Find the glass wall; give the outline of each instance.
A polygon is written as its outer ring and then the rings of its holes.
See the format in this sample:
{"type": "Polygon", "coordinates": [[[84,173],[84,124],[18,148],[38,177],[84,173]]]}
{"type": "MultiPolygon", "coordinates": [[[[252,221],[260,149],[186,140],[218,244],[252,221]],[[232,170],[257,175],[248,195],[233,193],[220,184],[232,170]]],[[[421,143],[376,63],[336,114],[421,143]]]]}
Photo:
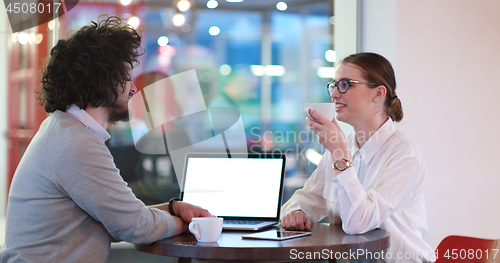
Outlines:
{"type": "MultiPolygon", "coordinates": [[[[249,152],[264,152],[277,151],[287,153],[287,182],[286,200],[296,187],[301,187],[304,181],[315,168],[318,156],[324,150],[306,125],[304,107],[306,102],[329,102],[326,84],[333,75],[333,62],[335,58],[333,39],[333,1],[291,1],[286,8],[281,4],[279,11],[274,1],[263,0],[259,1],[246,0],[240,3],[227,3],[223,0],[197,1],[133,1],[129,3],[123,0],[121,4],[107,1],[100,2],[83,0],[61,20],[61,38],[70,30],[77,30],[91,21],[96,21],[100,14],[118,15],[142,31],[145,53],[133,73],[134,78],[145,82],[136,85],[147,85],[157,80],[194,70],[200,93],[175,82],[161,94],[155,96],[164,111],[169,113],[161,121],[170,123],[162,129],[170,129],[193,141],[200,129],[185,124],[179,118],[196,111],[216,107],[232,107],[240,112],[249,152]]],[[[145,134],[162,123],[151,124],[137,118],[128,123],[118,123],[109,127],[112,138],[108,141],[108,145],[123,176],[138,197],[149,204],[165,201],[178,194],[178,186],[172,159],[167,151],[143,153],[134,148],[134,133],[145,134]]]]}

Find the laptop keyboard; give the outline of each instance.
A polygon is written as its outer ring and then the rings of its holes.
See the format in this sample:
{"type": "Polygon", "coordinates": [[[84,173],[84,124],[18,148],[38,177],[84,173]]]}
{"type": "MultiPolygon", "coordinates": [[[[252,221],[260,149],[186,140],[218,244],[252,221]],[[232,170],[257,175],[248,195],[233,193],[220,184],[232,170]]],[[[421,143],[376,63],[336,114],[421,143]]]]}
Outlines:
{"type": "Polygon", "coordinates": [[[235,225],[257,225],[263,222],[261,221],[252,221],[234,220],[224,220],[224,224],[235,225]]]}

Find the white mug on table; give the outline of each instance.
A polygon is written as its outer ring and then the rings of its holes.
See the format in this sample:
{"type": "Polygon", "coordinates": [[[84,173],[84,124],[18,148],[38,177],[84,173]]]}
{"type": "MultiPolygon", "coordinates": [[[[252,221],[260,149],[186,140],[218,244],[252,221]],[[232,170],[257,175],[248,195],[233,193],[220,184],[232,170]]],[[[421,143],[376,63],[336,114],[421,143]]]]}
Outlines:
{"type": "Polygon", "coordinates": [[[222,232],[223,222],[223,218],[213,217],[199,217],[197,218],[193,218],[191,223],[189,225],[189,230],[196,238],[200,242],[216,242],[220,236],[222,232]]]}

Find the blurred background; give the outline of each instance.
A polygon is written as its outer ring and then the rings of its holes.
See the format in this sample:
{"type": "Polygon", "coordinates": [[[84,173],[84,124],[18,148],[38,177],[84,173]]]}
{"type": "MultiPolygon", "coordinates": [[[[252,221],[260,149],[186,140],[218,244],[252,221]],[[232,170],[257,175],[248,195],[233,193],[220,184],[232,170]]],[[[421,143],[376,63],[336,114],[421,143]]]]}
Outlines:
{"type": "MultiPolygon", "coordinates": [[[[38,86],[40,68],[54,43],[54,39],[60,39],[97,19],[102,14],[118,16],[143,33],[142,47],[146,52],[140,59],[140,63],[132,72],[135,85],[142,88],[158,80],[191,70],[195,71],[206,107],[231,107],[240,111],[247,139],[248,150],[252,152],[278,151],[288,153],[287,177],[305,178],[314,169],[318,154],[323,151],[310,131],[306,130],[303,108],[306,102],[328,102],[329,98],[324,86],[333,75],[336,57],[333,40],[334,27],[333,2],[329,0],[304,1],[296,0],[281,2],[269,0],[208,0],[147,0],[80,0],[76,6],[60,18],[33,28],[11,34],[8,42],[9,56],[9,107],[12,129],[17,131],[11,135],[12,143],[10,150],[8,183],[29,141],[46,115],[36,101],[34,91],[38,86]],[[305,158],[305,152],[308,148],[314,154],[313,163],[305,158]]],[[[107,144],[122,175],[132,188],[138,197],[148,204],[163,202],[179,194],[173,167],[168,154],[145,154],[135,150],[132,133],[146,133],[150,130],[137,118],[128,123],[118,123],[108,127],[111,137],[107,144]]],[[[181,85],[168,85],[161,94],[156,94],[155,98],[173,120],[183,116],[182,106],[192,103],[188,88],[181,85]]],[[[194,129],[174,120],[167,129],[189,137],[194,129]]]]}

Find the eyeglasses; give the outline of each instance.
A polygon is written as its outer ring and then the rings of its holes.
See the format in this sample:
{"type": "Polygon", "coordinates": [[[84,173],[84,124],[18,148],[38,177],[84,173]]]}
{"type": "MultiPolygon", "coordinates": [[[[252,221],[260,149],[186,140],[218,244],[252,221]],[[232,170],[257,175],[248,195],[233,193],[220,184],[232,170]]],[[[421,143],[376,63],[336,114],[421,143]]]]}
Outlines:
{"type": "Polygon", "coordinates": [[[353,82],[355,84],[360,84],[377,85],[373,83],[362,82],[354,80],[344,79],[342,79],[337,82],[334,81],[327,84],[327,91],[330,96],[337,86],[339,93],[343,94],[347,92],[347,91],[353,82]]]}

